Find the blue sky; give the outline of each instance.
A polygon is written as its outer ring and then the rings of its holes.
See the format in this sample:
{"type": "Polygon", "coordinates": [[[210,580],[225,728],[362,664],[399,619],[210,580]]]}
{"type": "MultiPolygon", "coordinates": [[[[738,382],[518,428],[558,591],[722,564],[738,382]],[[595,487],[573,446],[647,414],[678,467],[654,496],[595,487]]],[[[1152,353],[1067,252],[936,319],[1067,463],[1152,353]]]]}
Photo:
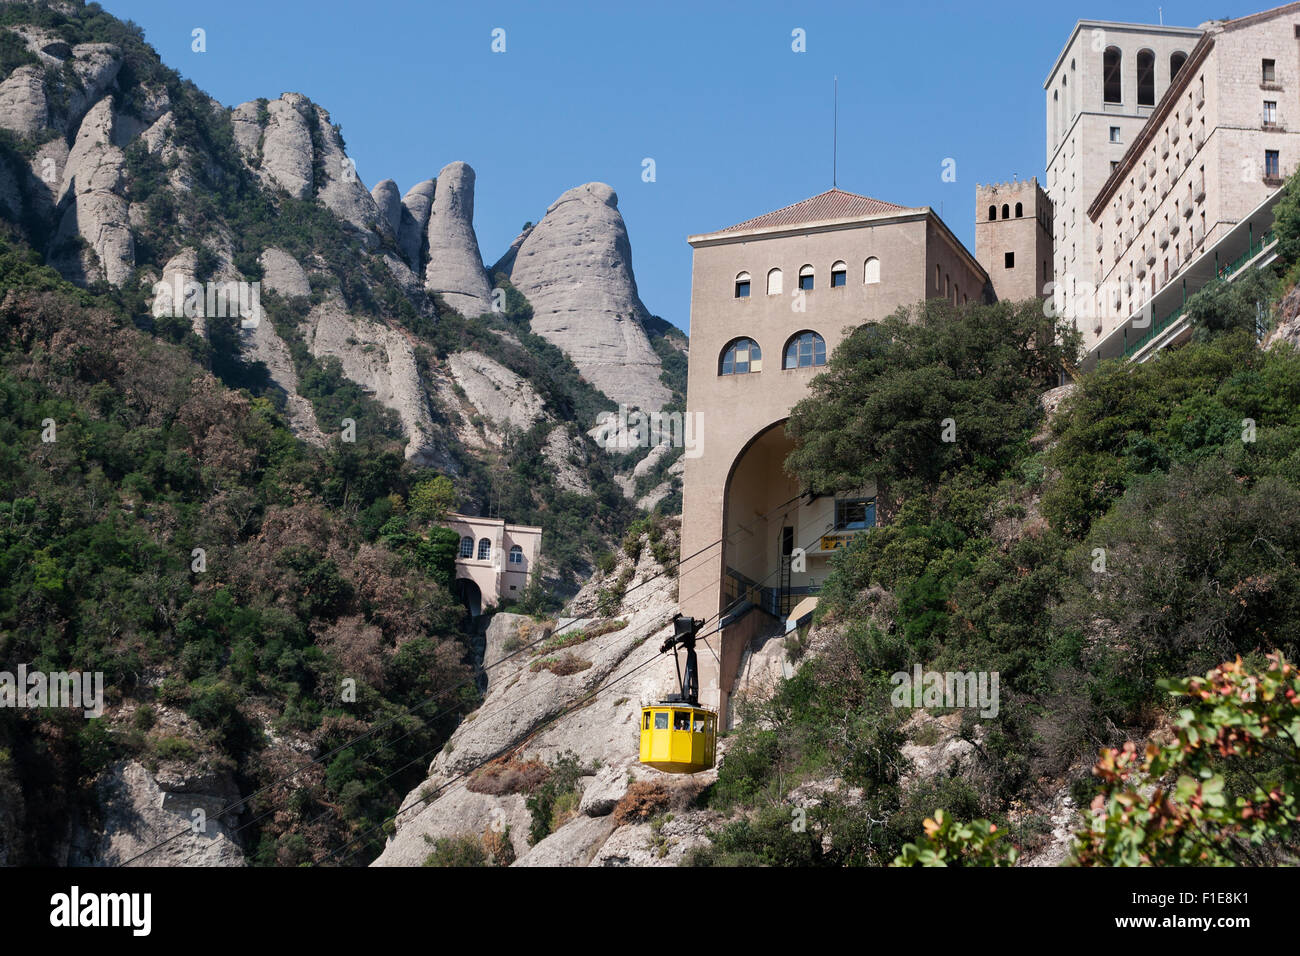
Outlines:
{"type": "MultiPolygon", "coordinates": [[[[901,204],[933,206],[972,250],[975,184],[1042,175],[1044,163],[1042,83],[1077,18],[1156,22],[1157,4],[1118,2],[818,2],[509,3],[323,0],[105,0],[107,11],[140,24],[166,62],[227,106],[288,91],[302,92],[330,111],[367,186],[392,177],[402,192],[455,159],[469,162],[477,172],[475,227],[485,260],[495,262],[526,220],[536,221],[563,190],[597,179],[615,187],[629,232],[640,293],[650,311],[688,328],[691,256],[686,235],[714,230],[805,198],[831,186],[831,77],[839,76],[839,187],[901,204]],[[192,29],[206,30],[206,53],[191,51],[192,29]],[[492,53],[492,30],[505,29],[506,53],[492,53]],[[940,180],[945,158],[956,160],[956,183],[940,180]],[[806,53],[792,52],[792,30],[806,32],[806,53]],[[656,181],[641,180],[645,158],[655,161],[656,181]]],[[[1164,23],[1192,26],[1212,17],[1241,16],[1273,5],[1233,0],[1164,3],[1164,23]]]]}

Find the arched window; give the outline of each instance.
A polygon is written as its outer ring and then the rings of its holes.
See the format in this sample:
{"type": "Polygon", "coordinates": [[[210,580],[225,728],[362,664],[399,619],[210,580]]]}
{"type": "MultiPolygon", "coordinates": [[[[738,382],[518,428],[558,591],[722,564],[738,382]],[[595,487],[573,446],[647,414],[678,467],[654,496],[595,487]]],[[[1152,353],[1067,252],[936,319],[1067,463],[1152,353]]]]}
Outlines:
{"type": "Polygon", "coordinates": [[[1138,106],[1153,106],[1155,102],[1155,55],[1151,50],[1145,49],[1138,52],[1137,56],[1138,106]]]}
{"type": "Polygon", "coordinates": [[[873,256],[866,259],[864,265],[864,284],[874,284],[880,282],[880,262],[878,258],[873,256]]]}
{"type": "Polygon", "coordinates": [[[990,205],[989,210],[988,217],[990,221],[996,221],[997,217],[997,209],[996,205],[990,205]]]}
{"type": "Polygon", "coordinates": [[[749,297],[751,280],[749,272],[742,272],[737,275],[735,282],[735,298],[744,298],[749,297]]]}
{"type": "Polygon", "coordinates": [[[1170,55],[1170,59],[1169,63],[1171,83],[1186,62],[1187,58],[1187,53],[1180,51],[1176,51],[1170,55]]]}
{"type": "Polygon", "coordinates": [[[741,374],[761,371],[762,367],[761,351],[757,343],[749,338],[738,338],[729,343],[723,352],[719,362],[719,375],[741,374]]]}
{"type": "Polygon", "coordinates": [[[485,537],[479,540],[478,545],[478,552],[477,556],[478,560],[489,560],[491,556],[491,543],[490,539],[485,537]]]}
{"type": "Polygon", "coordinates": [[[1060,100],[1059,90],[1055,90],[1053,96],[1051,118],[1051,131],[1055,139],[1059,142],[1060,136],[1060,100]]]}
{"type": "Polygon", "coordinates": [[[460,541],[459,558],[473,558],[474,542],[471,536],[463,536],[460,541]]]}
{"type": "Polygon", "coordinates": [[[1015,217],[1020,219],[1023,215],[1023,207],[1022,203],[1018,202],[1015,205],[1015,217]]]}
{"type": "Polygon", "coordinates": [[[1010,218],[1010,208],[1008,204],[1003,204],[1001,214],[1003,220],[1010,218]]]}
{"type": "Polygon", "coordinates": [[[824,340],[817,332],[805,331],[794,335],[786,344],[783,368],[789,369],[826,365],[826,349],[824,340]]]}
{"type": "Polygon", "coordinates": [[[1103,98],[1105,103],[1122,103],[1122,54],[1118,47],[1110,46],[1103,53],[1103,98]]]}
{"type": "Polygon", "coordinates": [[[841,261],[836,261],[831,268],[831,287],[834,288],[846,286],[847,280],[847,267],[845,262],[841,261]]]}
{"type": "Polygon", "coordinates": [[[781,268],[773,268],[768,272],[767,279],[767,295],[781,295],[783,292],[783,274],[781,268]]]}
{"type": "Polygon", "coordinates": [[[809,263],[800,268],[799,277],[799,290],[810,291],[814,289],[814,269],[809,263]]]}
{"type": "Polygon", "coordinates": [[[524,560],[522,548],[518,545],[512,545],[509,551],[508,560],[509,564],[523,566],[524,560]]]}

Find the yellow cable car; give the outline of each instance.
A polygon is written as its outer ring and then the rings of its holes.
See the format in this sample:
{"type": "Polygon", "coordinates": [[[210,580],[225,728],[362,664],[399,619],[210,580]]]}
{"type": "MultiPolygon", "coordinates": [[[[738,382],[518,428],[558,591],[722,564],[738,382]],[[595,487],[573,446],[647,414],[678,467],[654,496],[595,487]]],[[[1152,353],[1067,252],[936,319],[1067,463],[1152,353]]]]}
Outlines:
{"type": "Polygon", "coordinates": [[[704,623],[679,614],[674,621],[674,635],[667,638],[660,649],[661,654],[672,648],[675,661],[678,646],[686,650],[686,678],[678,671],[680,693],[671,695],[659,703],[642,708],[640,731],[640,762],[664,772],[675,773],[694,773],[712,768],[715,763],[717,713],[699,706],[697,664],[694,646],[698,629],[704,623]]]}
{"type": "Polygon", "coordinates": [[[716,739],[716,713],[684,703],[665,702],[642,708],[640,739],[640,762],[664,772],[675,773],[695,773],[714,767],[716,739]]]}

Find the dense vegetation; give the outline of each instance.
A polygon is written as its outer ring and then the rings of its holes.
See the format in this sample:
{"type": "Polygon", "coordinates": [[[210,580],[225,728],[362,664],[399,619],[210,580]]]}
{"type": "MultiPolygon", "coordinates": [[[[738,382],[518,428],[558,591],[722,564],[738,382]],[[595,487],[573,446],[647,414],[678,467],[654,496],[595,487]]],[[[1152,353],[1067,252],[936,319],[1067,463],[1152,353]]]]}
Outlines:
{"type": "MultiPolygon", "coordinates": [[[[838,554],[818,611],[825,645],[768,701],[753,706],[731,744],[710,798],[715,806],[744,812],[696,862],[850,863],[928,862],[955,846],[949,862],[1002,862],[1041,845],[1051,825],[1040,808],[1064,785],[1086,807],[1099,788],[1091,767],[1099,747],[1117,746],[1168,726],[1179,706],[1160,681],[1206,671],[1239,655],[1257,671],[1274,649],[1295,660],[1300,642],[1300,355],[1285,345],[1261,352],[1253,336],[1257,314],[1276,297],[1276,276],[1267,271],[1201,292],[1188,306],[1196,328],[1192,343],[1137,366],[1112,361],[1082,378],[1047,428],[1038,396],[1056,381],[1063,346],[1044,348],[1038,303],[954,308],[940,304],[861,329],[843,343],[790,420],[798,445],[789,462],[809,488],[829,490],[877,482],[887,522],[838,554]],[[925,670],[1000,673],[1001,708],[993,720],[963,710],[958,736],[971,743],[976,760],[962,771],[900,782],[912,770],[897,749],[905,736],[924,744],[933,727],[890,705],[891,673],[925,670]],[[791,791],[808,781],[835,779],[862,792],[858,800],[837,791],[810,811],[804,832],[791,827],[791,791]],[[956,441],[942,441],[944,419],[954,420],[956,441]],[[821,835],[831,835],[832,852],[821,850],[821,835]]],[[[1278,762],[1255,752],[1230,780],[1277,779],[1278,762]]],[[[1296,854],[1293,829],[1253,856],[1296,854]]],[[[1201,770],[1219,758],[1204,753],[1201,770]]]]}
{"type": "Polygon", "coordinates": [[[303,767],[296,786],[276,785],[251,802],[240,835],[258,862],[295,863],[316,859],[354,833],[376,827],[415,783],[474,693],[448,583],[452,545],[435,525],[451,489],[412,481],[397,445],[380,434],[315,450],[294,439],[270,402],[228,390],[177,347],[149,337],[63,282],[33,254],[7,240],[0,244],[0,279],[7,290],[0,314],[0,662],[11,674],[20,662],[44,670],[103,671],[111,716],[89,721],[65,712],[0,711],[0,774],[25,797],[23,841],[10,861],[43,862],[69,820],[93,818],[93,777],[118,758],[133,757],[152,766],[179,759],[187,773],[230,773],[246,794],[303,767]],[[306,761],[368,731],[373,735],[316,766],[306,761]],[[401,532],[373,520],[380,503],[384,513],[403,516],[401,532]]]}

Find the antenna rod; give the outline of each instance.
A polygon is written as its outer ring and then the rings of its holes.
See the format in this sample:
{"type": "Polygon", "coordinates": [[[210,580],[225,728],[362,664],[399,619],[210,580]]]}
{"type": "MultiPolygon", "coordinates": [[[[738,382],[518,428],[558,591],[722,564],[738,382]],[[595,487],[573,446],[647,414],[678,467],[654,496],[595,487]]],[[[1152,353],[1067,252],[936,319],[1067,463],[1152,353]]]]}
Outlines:
{"type": "Polygon", "coordinates": [[[833,188],[837,187],[837,148],[838,126],[838,76],[834,76],[833,117],[833,188]]]}

